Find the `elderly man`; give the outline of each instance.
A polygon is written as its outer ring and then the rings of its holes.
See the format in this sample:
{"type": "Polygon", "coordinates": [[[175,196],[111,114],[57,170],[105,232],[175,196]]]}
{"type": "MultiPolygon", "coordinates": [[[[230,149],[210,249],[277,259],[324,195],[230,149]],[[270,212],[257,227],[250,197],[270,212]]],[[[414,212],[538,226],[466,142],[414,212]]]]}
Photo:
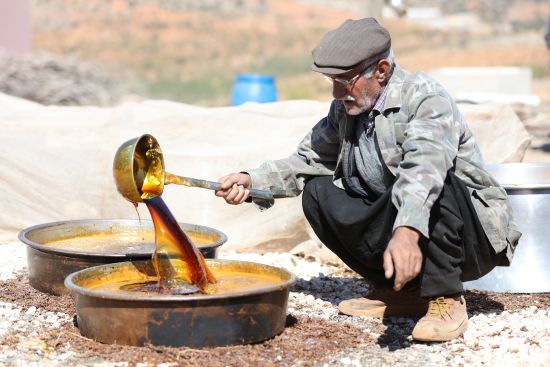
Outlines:
{"type": "Polygon", "coordinates": [[[333,100],[328,115],[316,124],[299,145],[296,153],[285,159],[265,162],[259,168],[222,177],[220,190],[215,193],[231,204],[239,204],[248,199],[248,186],[269,189],[278,197],[296,196],[303,191],[303,211],[319,239],[352,269],[374,284],[376,290],[364,298],[345,300],[338,307],[342,313],[354,316],[422,316],[411,333],[414,339],[422,341],[442,341],[456,338],[466,330],[468,320],[462,282],[479,278],[498,265],[509,265],[519,237],[505,192],[485,170],[479,149],[472,134],[452,98],[438,83],[423,73],[410,73],[395,65],[389,32],[373,18],[348,20],[335,30],[327,33],[313,51],[313,70],[322,74],[332,85],[333,100]]]}

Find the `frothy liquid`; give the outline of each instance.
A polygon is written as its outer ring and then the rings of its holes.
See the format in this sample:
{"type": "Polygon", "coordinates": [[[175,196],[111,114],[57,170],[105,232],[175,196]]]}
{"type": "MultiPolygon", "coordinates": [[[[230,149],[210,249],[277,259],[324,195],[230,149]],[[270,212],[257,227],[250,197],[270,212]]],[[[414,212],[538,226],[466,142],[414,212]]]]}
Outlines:
{"type": "MultiPolygon", "coordinates": [[[[243,292],[248,292],[278,285],[287,280],[284,276],[259,264],[248,263],[232,264],[219,263],[215,260],[209,260],[214,262],[211,268],[218,282],[212,287],[209,294],[202,293],[196,286],[182,280],[182,274],[178,274],[176,281],[180,283],[170,288],[158,288],[158,278],[144,273],[129,265],[121,266],[101,279],[93,278],[88,279],[83,286],[89,289],[107,292],[113,294],[133,294],[143,296],[159,295],[174,296],[183,296],[190,295],[194,297],[202,295],[206,297],[210,294],[227,295],[243,292]]],[[[176,269],[177,273],[186,272],[187,265],[176,259],[176,269]]]]}
{"type": "MultiPolygon", "coordinates": [[[[153,229],[129,229],[119,230],[115,228],[114,230],[97,231],[93,229],[88,230],[63,238],[58,238],[44,242],[43,244],[50,247],[60,249],[67,249],[84,253],[132,254],[152,252],[155,247],[155,234],[153,229]]],[[[211,245],[220,239],[218,235],[195,231],[186,230],[185,232],[192,242],[199,248],[211,245]]]]}

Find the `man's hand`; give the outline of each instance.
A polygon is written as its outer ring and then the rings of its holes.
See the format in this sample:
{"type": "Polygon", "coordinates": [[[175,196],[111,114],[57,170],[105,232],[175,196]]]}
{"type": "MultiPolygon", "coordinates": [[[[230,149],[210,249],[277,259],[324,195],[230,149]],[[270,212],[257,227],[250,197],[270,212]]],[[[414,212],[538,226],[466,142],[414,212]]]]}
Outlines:
{"type": "Polygon", "coordinates": [[[249,196],[249,191],[245,189],[251,186],[251,180],[249,175],[244,173],[232,173],[219,179],[219,183],[221,184],[221,188],[215,192],[215,196],[223,197],[227,203],[234,205],[242,204],[249,196]]]}
{"type": "Polygon", "coordinates": [[[405,284],[416,277],[420,272],[422,265],[422,254],[419,245],[419,241],[421,236],[419,232],[409,227],[398,227],[395,231],[383,255],[383,265],[385,273],[385,278],[390,279],[395,273],[394,288],[395,292],[401,290],[405,284]]]}

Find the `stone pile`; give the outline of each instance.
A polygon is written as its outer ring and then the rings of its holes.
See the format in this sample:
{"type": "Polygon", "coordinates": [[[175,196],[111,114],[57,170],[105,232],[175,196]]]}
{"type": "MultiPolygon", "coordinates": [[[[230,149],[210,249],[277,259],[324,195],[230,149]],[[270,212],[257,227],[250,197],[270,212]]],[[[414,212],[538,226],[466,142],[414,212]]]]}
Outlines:
{"type": "Polygon", "coordinates": [[[121,94],[118,83],[104,70],[97,66],[79,61],[73,58],[68,58],[46,53],[14,54],[0,51],[0,92],[19,97],[46,105],[81,106],[85,105],[108,106],[112,105],[119,101],[121,94]]]}

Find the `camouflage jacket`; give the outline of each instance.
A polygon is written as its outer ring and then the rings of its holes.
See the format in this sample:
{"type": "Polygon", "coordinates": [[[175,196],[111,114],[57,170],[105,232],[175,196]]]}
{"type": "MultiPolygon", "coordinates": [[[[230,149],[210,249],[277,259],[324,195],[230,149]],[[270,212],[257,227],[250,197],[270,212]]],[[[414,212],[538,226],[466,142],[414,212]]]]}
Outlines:
{"type": "MultiPolygon", "coordinates": [[[[448,171],[454,168],[456,174],[468,187],[474,207],[487,236],[497,253],[505,251],[507,259],[511,261],[515,247],[521,234],[517,230],[506,193],[489,173],[483,169],[483,161],[476,141],[452,98],[436,81],[423,73],[410,73],[397,66],[387,86],[388,90],[383,110],[375,119],[375,129],[378,143],[384,162],[395,177],[392,192],[392,201],[398,211],[394,227],[408,226],[416,229],[428,238],[428,224],[432,205],[440,194],[448,171]]],[[[342,188],[342,152],[344,147],[349,144],[355,128],[356,118],[346,114],[343,102],[335,100],[331,105],[328,116],[319,121],[300,143],[296,152],[286,159],[265,162],[258,169],[248,170],[254,187],[271,190],[275,197],[297,196],[303,190],[307,176],[333,175],[335,185],[342,188]]]]}

